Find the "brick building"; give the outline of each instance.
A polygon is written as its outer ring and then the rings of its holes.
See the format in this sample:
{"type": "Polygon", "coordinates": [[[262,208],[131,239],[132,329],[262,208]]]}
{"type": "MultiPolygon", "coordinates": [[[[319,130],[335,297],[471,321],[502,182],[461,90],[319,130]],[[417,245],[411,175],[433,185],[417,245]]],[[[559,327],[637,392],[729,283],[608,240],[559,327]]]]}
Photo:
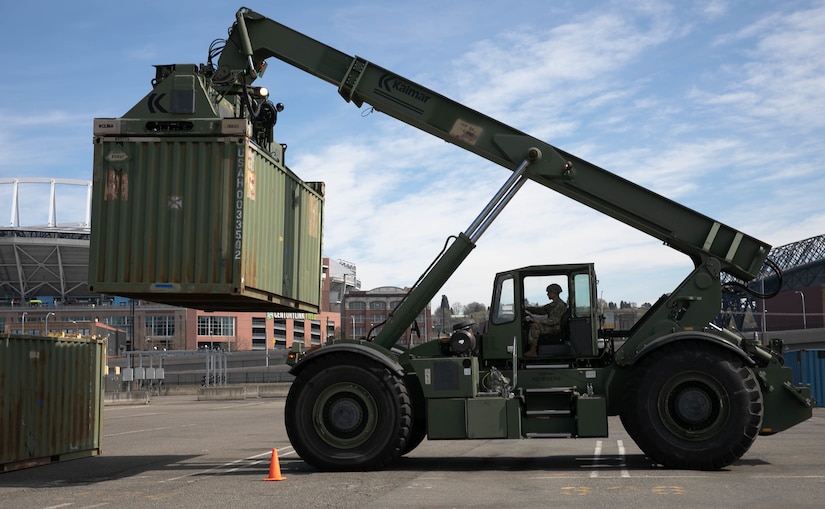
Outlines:
{"type": "MultiPolygon", "coordinates": [[[[385,286],[366,291],[354,290],[347,293],[342,301],[341,318],[341,324],[344,329],[344,338],[351,339],[361,339],[367,337],[373,337],[381,330],[381,326],[389,317],[391,311],[395,309],[407,293],[407,289],[389,286],[385,286]]],[[[416,319],[420,333],[420,338],[411,331],[412,327],[408,327],[400,341],[405,344],[418,344],[428,341],[433,326],[430,305],[420,312],[416,319]]]]}

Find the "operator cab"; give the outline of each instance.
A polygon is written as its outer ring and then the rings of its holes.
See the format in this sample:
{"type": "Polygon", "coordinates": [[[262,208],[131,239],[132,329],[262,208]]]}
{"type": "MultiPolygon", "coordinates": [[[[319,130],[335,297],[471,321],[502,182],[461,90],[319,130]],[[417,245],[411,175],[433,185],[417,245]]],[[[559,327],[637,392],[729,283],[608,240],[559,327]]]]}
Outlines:
{"type": "Polygon", "coordinates": [[[599,324],[596,297],[596,278],[593,264],[531,266],[500,273],[496,276],[488,327],[483,339],[483,350],[485,358],[512,359],[514,346],[519,357],[554,358],[577,358],[598,356],[601,344],[598,336],[599,324]],[[557,299],[563,306],[545,306],[552,301],[548,289],[559,290],[557,299]],[[531,334],[538,348],[531,349],[530,342],[531,334]],[[542,312],[550,311],[550,318],[542,312]]]}

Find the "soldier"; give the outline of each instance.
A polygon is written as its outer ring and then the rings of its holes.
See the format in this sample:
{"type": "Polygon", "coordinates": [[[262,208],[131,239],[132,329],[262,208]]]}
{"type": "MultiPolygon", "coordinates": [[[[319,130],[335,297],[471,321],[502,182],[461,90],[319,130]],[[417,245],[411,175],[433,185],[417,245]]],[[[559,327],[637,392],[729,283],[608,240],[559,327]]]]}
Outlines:
{"type": "Polygon", "coordinates": [[[561,320],[564,314],[567,310],[567,305],[559,298],[562,291],[561,285],[554,283],[547,286],[546,290],[550,302],[542,306],[525,306],[528,316],[534,319],[530,326],[528,337],[529,349],[523,354],[528,357],[533,357],[537,356],[537,348],[540,335],[546,334],[559,336],[561,332],[561,320]],[[535,317],[532,315],[543,315],[535,317]]]}

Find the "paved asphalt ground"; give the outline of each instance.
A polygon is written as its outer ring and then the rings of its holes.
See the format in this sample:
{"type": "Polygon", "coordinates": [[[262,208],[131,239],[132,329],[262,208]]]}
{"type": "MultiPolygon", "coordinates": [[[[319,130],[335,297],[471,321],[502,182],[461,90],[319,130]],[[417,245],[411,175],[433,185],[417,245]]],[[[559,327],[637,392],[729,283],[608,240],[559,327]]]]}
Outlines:
{"type": "Polygon", "coordinates": [[[283,422],[284,398],[225,401],[197,401],[194,396],[155,396],[148,405],[105,407],[104,455],[0,474],[0,508],[29,509],[56,508],[276,508],[542,508],[546,507],[619,508],[818,508],[825,507],[825,409],[816,408],[813,419],[772,437],[761,437],[739,462],[720,472],[666,470],[650,465],[615,418],[611,418],[611,437],[602,439],[427,441],[386,471],[362,473],[323,473],[312,470],[295,454],[286,437],[283,422]],[[276,448],[284,481],[267,483],[272,448],[276,448]]]}

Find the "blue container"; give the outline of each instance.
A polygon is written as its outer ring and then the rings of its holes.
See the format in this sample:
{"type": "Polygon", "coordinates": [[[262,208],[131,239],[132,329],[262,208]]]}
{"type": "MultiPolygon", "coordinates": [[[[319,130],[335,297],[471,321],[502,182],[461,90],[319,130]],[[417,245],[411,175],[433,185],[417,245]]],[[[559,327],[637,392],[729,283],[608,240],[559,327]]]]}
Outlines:
{"type": "Polygon", "coordinates": [[[817,401],[817,406],[825,406],[825,350],[800,350],[784,353],[785,365],[792,369],[793,383],[797,384],[810,385],[812,394],[817,401]]]}

